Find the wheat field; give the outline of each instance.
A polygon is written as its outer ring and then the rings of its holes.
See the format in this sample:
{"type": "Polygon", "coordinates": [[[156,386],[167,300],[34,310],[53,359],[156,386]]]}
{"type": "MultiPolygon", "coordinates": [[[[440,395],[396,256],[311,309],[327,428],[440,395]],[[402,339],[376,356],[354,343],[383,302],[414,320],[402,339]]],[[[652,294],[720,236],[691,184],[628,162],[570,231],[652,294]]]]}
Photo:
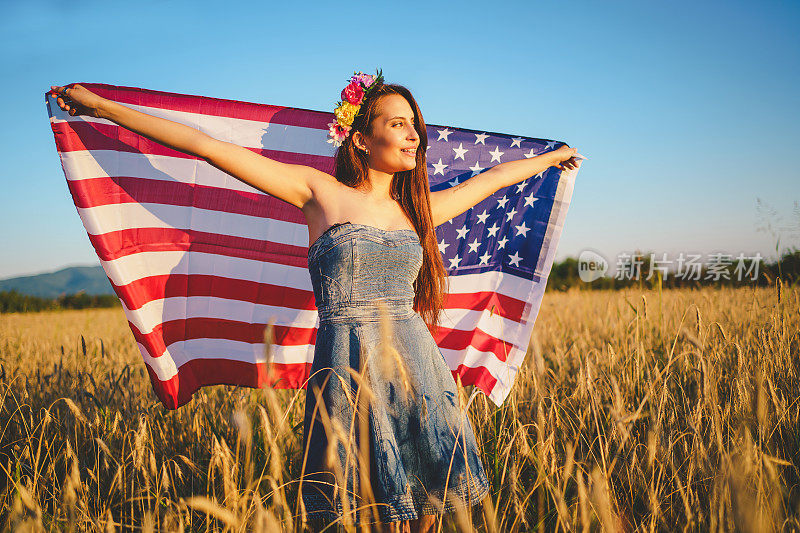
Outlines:
{"type": "MultiPolygon", "coordinates": [[[[481,394],[468,407],[492,490],[482,505],[450,514],[436,523],[434,531],[800,531],[800,288],[778,285],[768,288],[547,292],[525,363],[510,397],[500,409],[481,394]]],[[[121,309],[0,315],[0,522],[7,531],[305,531],[311,526],[298,499],[297,481],[302,468],[302,424],[305,391],[215,387],[202,390],[186,407],[166,412],[152,392],[145,368],[121,309]]],[[[370,526],[345,519],[336,528],[369,532],[370,526]]],[[[460,389],[464,406],[471,389],[460,389]]]]}

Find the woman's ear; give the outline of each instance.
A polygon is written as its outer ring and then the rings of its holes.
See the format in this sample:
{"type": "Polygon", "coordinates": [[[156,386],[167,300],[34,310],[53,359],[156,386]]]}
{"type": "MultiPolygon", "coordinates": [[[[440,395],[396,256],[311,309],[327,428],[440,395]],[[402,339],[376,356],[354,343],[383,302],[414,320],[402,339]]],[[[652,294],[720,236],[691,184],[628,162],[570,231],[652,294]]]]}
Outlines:
{"type": "Polygon", "coordinates": [[[359,150],[363,152],[367,152],[367,148],[364,142],[364,137],[360,131],[355,131],[352,135],[353,143],[355,147],[359,150]]]}

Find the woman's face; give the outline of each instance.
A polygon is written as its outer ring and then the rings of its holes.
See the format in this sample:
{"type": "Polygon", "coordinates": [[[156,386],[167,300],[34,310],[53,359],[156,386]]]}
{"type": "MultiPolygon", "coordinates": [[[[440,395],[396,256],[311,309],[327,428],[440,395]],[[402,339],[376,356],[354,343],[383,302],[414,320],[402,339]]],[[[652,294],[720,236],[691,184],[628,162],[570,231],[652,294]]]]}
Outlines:
{"type": "Polygon", "coordinates": [[[420,138],[414,126],[414,113],[406,99],[397,94],[390,94],[381,97],[377,104],[378,115],[373,119],[371,135],[364,137],[363,143],[369,151],[368,159],[370,167],[386,173],[394,173],[413,169],[416,165],[416,150],[419,144],[420,138]]]}

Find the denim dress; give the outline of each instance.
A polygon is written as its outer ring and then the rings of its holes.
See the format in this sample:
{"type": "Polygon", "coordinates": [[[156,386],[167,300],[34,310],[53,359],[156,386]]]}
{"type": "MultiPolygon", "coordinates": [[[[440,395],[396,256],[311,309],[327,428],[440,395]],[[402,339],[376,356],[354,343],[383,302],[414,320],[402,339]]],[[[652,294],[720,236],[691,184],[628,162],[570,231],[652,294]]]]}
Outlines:
{"type": "Polygon", "coordinates": [[[413,309],[414,283],[423,262],[423,250],[415,230],[384,230],[370,226],[347,222],[333,225],[308,249],[308,262],[319,318],[313,362],[307,388],[304,422],[304,464],[301,491],[306,511],[311,517],[331,521],[348,513],[352,521],[361,518],[353,511],[375,502],[381,522],[414,519],[422,515],[455,510],[458,500],[468,506],[482,500],[490,488],[479,455],[472,425],[459,407],[456,384],[442,354],[421,316],[413,309]],[[382,338],[389,334],[390,344],[380,343],[382,338]],[[383,306],[383,322],[378,302],[383,306]]]}

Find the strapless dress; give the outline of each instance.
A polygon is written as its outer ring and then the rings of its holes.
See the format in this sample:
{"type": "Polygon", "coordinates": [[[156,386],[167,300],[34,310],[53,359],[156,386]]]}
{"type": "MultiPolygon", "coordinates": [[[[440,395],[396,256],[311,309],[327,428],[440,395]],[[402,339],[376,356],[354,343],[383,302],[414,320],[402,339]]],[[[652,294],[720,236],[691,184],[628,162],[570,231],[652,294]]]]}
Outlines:
{"type": "Polygon", "coordinates": [[[365,494],[370,491],[382,522],[413,519],[423,514],[439,514],[455,510],[455,498],[469,506],[481,501],[490,490],[470,421],[459,406],[456,384],[442,354],[421,316],[413,309],[414,283],[422,265],[423,249],[415,230],[388,230],[347,222],[333,225],[309,247],[308,262],[319,319],[311,376],[307,385],[304,424],[304,465],[301,488],[304,505],[310,516],[332,521],[366,505],[365,494]],[[382,323],[392,349],[381,343],[382,323]],[[359,459],[367,457],[363,450],[369,451],[369,464],[359,459]],[[381,321],[381,307],[387,320],[381,321]],[[362,382],[368,386],[359,393],[362,382]]]}

